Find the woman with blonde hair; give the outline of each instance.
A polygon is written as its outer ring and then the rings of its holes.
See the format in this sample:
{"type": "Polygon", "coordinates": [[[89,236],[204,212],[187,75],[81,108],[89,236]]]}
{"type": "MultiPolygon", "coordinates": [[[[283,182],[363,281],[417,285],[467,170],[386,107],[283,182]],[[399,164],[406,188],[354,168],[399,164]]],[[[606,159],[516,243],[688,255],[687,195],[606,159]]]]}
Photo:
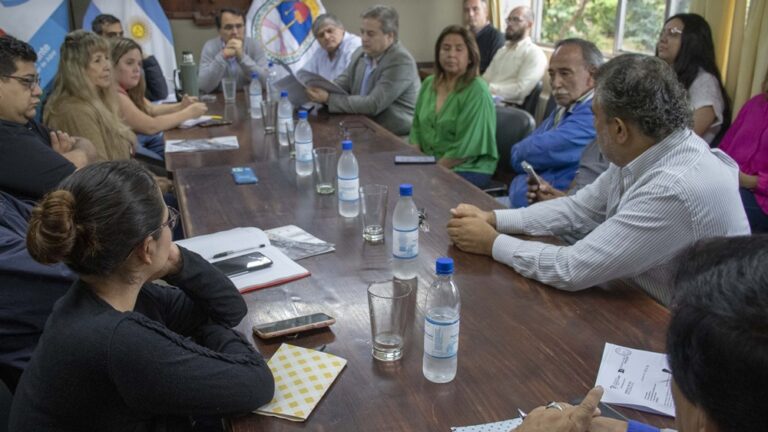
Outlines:
{"type": "Polygon", "coordinates": [[[72,135],[84,137],[92,142],[100,158],[107,160],[129,159],[133,153],[137,137],[121,120],[118,113],[117,98],[112,75],[112,65],[109,59],[109,46],[107,41],[96,34],[77,29],[66,36],[60,50],[61,55],[53,91],[44,110],[44,121],[49,128],[67,130],[72,135]]]}
{"type": "Polygon", "coordinates": [[[146,85],[145,79],[142,73],[142,65],[143,53],[141,47],[133,40],[126,38],[116,38],[111,41],[111,58],[114,69],[114,75],[118,88],[117,102],[122,119],[137,135],[138,142],[162,157],[164,152],[164,140],[162,132],[179,126],[183,121],[199,117],[207,111],[206,105],[185,95],[180,103],[170,104],[153,104],[144,97],[146,85]]]}

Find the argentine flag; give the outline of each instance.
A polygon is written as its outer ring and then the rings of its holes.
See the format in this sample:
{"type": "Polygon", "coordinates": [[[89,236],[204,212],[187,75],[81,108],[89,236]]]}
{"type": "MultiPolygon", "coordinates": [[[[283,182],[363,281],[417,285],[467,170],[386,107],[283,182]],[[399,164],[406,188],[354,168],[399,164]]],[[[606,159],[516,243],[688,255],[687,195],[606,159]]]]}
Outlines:
{"type": "Polygon", "coordinates": [[[326,12],[321,0],[254,0],[247,14],[246,21],[246,35],[260,42],[270,60],[278,60],[287,65],[294,71],[298,71],[311,56],[314,51],[318,46],[312,33],[312,25],[317,17],[326,12]]]}
{"type": "Polygon", "coordinates": [[[59,61],[59,50],[69,29],[68,12],[68,2],[63,0],[0,0],[0,34],[5,33],[31,44],[38,56],[36,67],[40,75],[42,88],[48,88],[56,74],[59,61]]]}
{"type": "Polygon", "coordinates": [[[129,0],[125,1],[111,0],[92,0],[83,18],[83,28],[90,31],[92,20],[101,14],[112,14],[120,20],[126,37],[133,39],[141,46],[145,56],[154,55],[161,67],[169,90],[169,96],[173,96],[174,83],[173,74],[177,67],[173,38],[169,22],[158,0],[129,0]]]}

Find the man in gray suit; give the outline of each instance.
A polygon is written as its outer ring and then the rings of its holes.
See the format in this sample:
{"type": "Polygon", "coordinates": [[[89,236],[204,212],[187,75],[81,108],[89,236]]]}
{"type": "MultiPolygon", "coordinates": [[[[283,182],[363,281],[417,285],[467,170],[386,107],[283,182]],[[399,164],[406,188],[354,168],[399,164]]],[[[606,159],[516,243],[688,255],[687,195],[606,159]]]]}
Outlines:
{"type": "Polygon", "coordinates": [[[397,135],[404,136],[410,132],[414,110],[420,86],[420,82],[415,61],[411,54],[398,41],[398,14],[393,7],[377,5],[370,8],[362,14],[362,47],[353,54],[348,68],[334,81],[350,95],[332,94],[318,88],[307,88],[307,95],[312,101],[327,104],[331,113],[351,113],[369,115],[375,121],[397,135]]]}

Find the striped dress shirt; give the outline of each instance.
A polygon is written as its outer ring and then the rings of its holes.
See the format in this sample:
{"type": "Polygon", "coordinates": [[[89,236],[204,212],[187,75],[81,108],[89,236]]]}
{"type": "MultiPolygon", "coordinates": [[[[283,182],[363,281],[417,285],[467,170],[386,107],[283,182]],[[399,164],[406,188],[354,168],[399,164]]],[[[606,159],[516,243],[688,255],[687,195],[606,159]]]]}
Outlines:
{"type": "Polygon", "coordinates": [[[571,246],[556,246],[534,241],[525,241],[506,235],[499,235],[493,245],[493,258],[510,266],[523,275],[563,290],[574,291],[619,279],[641,288],[666,306],[672,298],[672,284],[680,253],[699,239],[720,236],[748,235],[750,231],[738,191],[738,167],[732,159],[719,150],[711,150],[706,143],[690,130],[684,129],[673,133],[647,150],[623,168],[611,164],[606,172],[574,195],[540,203],[523,209],[495,211],[498,232],[545,236],[569,234],[584,234],[584,238],[571,246]]]}

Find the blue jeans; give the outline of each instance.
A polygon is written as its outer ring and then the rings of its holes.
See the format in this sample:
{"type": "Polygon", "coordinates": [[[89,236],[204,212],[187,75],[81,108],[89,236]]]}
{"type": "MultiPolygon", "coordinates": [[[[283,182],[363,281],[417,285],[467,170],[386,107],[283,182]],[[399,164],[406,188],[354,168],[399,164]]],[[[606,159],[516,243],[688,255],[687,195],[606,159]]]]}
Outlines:
{"type": "Polygon", "coordinates": [[[768,215],[762,209],[757,202],[753,192],[744,188],[740,188],[740,192],[743,205],[752,231],[752,233],[764,233],[768,232],[768,215]]]}
{"type": "Polygon", "coordinates": [[[156,133],[158,134],[150,135],[136,134],[138,144],[137,153],[150,158],[162,161],[164,161],[164,157],[165,141],[163,132],[156,133]]]}
{"type": "Polygon", "coordinates": [[[455,171],[455,173],[471,183],[481,189],[487,188],[490,184],[491,179],[491,175],[482,173],[472,172],[463,172],[455,171]]]}

